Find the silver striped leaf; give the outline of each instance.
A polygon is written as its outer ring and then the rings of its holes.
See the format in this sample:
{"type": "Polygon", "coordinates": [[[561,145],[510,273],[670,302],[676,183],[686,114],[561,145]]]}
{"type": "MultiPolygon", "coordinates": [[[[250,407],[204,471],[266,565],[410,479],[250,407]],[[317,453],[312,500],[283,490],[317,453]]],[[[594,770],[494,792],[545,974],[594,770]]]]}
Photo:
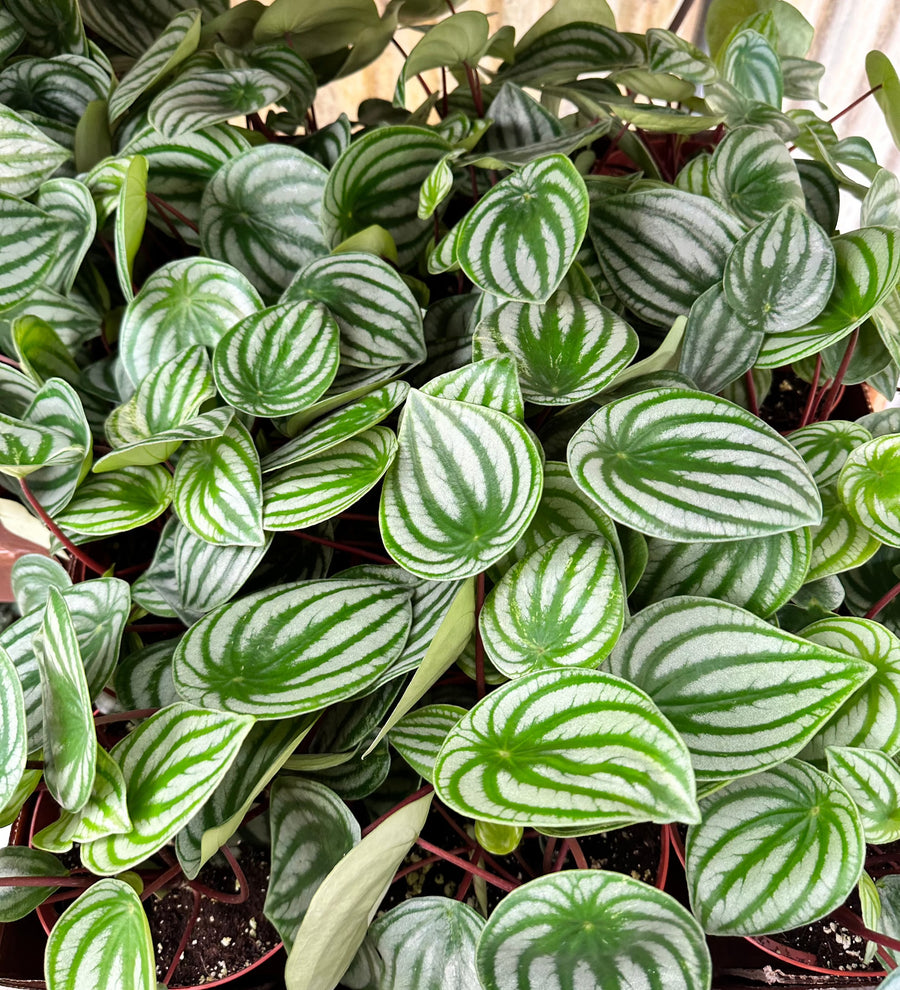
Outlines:
{"type": "Polygon", "coordinates": [[[401,566],[422,577],[439,580],[458,579],[478,574],[502,557],[521,537],[535,513],[543,487],[539,447],[520,423],[491,408],[430,396],[411,389],[399,431],[400,451],[384,480],[379,515],[382,536],[387,551],[401,566]]]}
{"type": "Polygon", "coordinates": [[[191,345],[215,346],[228,329],[239,321],[263,308],[258,294],[243,274],[227,264],[200,257],[191,257],[170,262],[157,269],[147,278],[136,297],[126,307],[119,330],[119,352],[124,367],[131,381],[137,385],[152,371],[191,345]]]}
{"type": "Polygon", "coordinates": [[[641,318],[656,325],[669,326],[679,316],[687,314],[696,297],[721,280],[728,256],[743,233],[742,225],[728,212],[710,199],[674,188],[642,190],[598,199],[592,203],[589,230],[604,276],[617,297],[641,318]],[[676,256],[668,249],[672,242],[681,245],[676,256]]]}
{"type": "Polygon", "coordinates": [[[449,704],[431,704],[415,710],[402,717],[389,732],[387,738],[391,744],[416,773],[429,782],[434,783],[434,767],[439,752],[448,734],[466,712],[464,708],[449,704]]]}
{"type": "Polygon", "coordinates": [[[900,277],[900,232],[891,227],[868,227],[832,238],[836,260],[835,283],[825,308],[814,320],[793,331],[769,335],[765,340],[757,363],[758,367],[773,368],[814,355],[841,340],[865,321],[878,306],[885,302],[900,277]]]}
{"type": "Polygon", "coordinates": [[[196,50],[201,30],[199,8],[190,8],[175,15],[155,41],[144,51],[124,76],[109,98],[109,119],[112,123],[123,114],[145,93],[160,81],[196,50]]]}
{"type": "Polygon", "coordinates": [[[175,837],[175,850],[182,868],[189,879],[195,879],[202,867],[236,832],[256,798],[270,782],[312,727],[314,718],[258,722],[243,741],[240,751],[216,790],[198,812],[175,837]]]}
{"type": "Polygon", "coordinates": [[[32,494],[51,517],[55,517],[68,505],[78,486],[90,468],[93,448],[93,437],[79,396],[68,383],[58,378],[49,378],[39,390],[25,414],[24,419],[29,425],[54,431],[66,440],[69,452],[31,474],[27,483],[32,494]]]}
{"type": "Polygon", "coordinates": [[[250,145],[240,131],[225,123],[168,139],[150,126],[143,127],[132,136],[122,150],[125,155],[142,154],[149,163],[148,191],[173,208],[193,226],[160,204],[154,203],[148,217],[151,223],[167,233],[174,231],[187,244],[196,248],[200,246],[198,230],[202,195],[213,174],[224,164],[249,149],[250,145]]]}
{"type": "Polygon", "coordinates": [[[97,215],[98,226],[102,228],[118,207],[119,196],[127,169],[136,156],[131,154],[104,158],[81,177],[91,192],[97,215]]]}
{"type": "Polygon", "coordinates": [[[29,746],[28,742],[23,694],[16,668],[6,651],[0,646],[0,751],[3,755],[0,767],[0,808],[5,807],[14,795],[23,775],[29,746]]]}
{"type": "Polygon", "coordinates": [[[680,736],[643,691],[612,674],[575,668],[531,673],[499,687],[472,708],[449,733],[435,762],[435,789],[443,803],[465,816],[506,824],[555,828],[588,825],[611,829],[639,821],[698,821],[699,817],[689,753],[680,736]]]}
{"type": "Polygon", "coordinates": [[[826,67],[820,63],[805,58],[786,55],[781,55],[781,62],[784,84],[784,94],[787,99],[820,101],[819,86],[826,67]]]}
{"type": "Polygon", "coordinates": [[[102,474],[89,477],[79,488],[65,510],[56,521],[61,528],[72,533],[98,537],[124,532],[144,525],[161,515],[171,504],[173,484],[172,477],[164,467],[158,465],[144,466],[131,465],[102,474]]]}
{"type": "Polygon", "coordinates": [[[534,144],[561,136],[566,131],[558,118],[525,92],[521,87],[511,82],[504,82],[489,105],[489,115],[492,122],[481,145],[483,151],[493,153],[519,149],[524,145],[534,144]]]}
{"type": "Polygon", "coordinates": [[[713,198],[710,186],[709,173],[712,155],[707,151],[699,154],[690,159],[677,174],[674,181],[675,187],[690,193],[713,198]]]}
{"type": "Polygon", "coordinates": [[[807,580],[815,580],[855,569],[867,561],[878,551],[881,543],[866,530],[840,501],[832,494],[824,494],[823,499],[823,519],[820,525],[812,528],[813,543],[807,580]]]}
{"type": "Polygon", "coordinates": [[[290,88],[288,83],[263,69],[234,67],[209,71],[186,72],[157,94],[151,103],[148,112],[148,122],[165,136],[171,138],[227,121],[235,117],[256,113],[272,103],[280,103],[290,88]]]}
{"type": "Polygon", "coordinates": [[[872,226],[900,226],[900,208],[897,203],[900,199],[900,180],[887,169],[881,169],[875,175],[861,205],[860,212],[860,223],[861,227],[872,226]]]}
{"type": "Polygon", "coordinates": [[[806,580],[813,544],[809,529],[804,528],[772,536],[721,543],[677,543],[655,538],[647,539],[648,559],[642,576],[633,593],[632,604],[638,609],[672,597],[686,595],[717,599],[748,610],[764,618],[770,616],[790,600],[806,580]]]}
{"type": "Polygon", "coordinates": [[[275,143],[253,148],[229,159],[209,180],[202,198],[200,214],[200,237],[204,253],[213,258],[229,263],[244,273],[263,296],[277,296],[287,287],[299,269],[312,260],[328,253],[328,247],[320,223],[327,172],[320,164],[295,148],[275,143]]]}
{"type": "Polygon", "coordinates": [[[473,360],[510,354],[515,358],[524,400],[543,405],[566,405],[588,399],[609,385],[630,362],[637,351],[637,336],[630,326],[612,311],[590,299],[571,295],[560,288],[544,305],[507,302],[490,312],[476,327],[473,339],[473,360]]]}
{"type": "MultiPolygon", "coordinates": [[[[67,297],[43,285],[36,289],[23,301],[0,315],[0,339],[13,346],[13,326],[20,326],[18,318],[31,316],[51,327],[64,348],[75,354],[86,343],[99,336],[102,314],[97,308],[83,297],[67,297]]],[[[92,233],[92,223],[85,217],[81,223],[82,235],[92,233]]],[[[61,220],[64,207],[54,204],[52,197],[47,207],[51,211],[60,210],[59,216],[61,220]]],[[[62,244],[58,261],[64,261],[63,253],[67,245],[62,244]]],[[[67,228],[63,227],[61,243],[68,234],[67,228]]],[[[67,374],[72,370],[70,361],[67,365],[67,374]]],[[[55,277],[52,273],[48,278],[48,282],[55,277]]]]}
{"type": "Polygon", "coordinates": [[[264,474],[290,467],[330,449],[377,425],[404,401],[409,390],[408,383],[401,381],[395,381],[379,387],[353,402],[327,415],[299,435],[264,457],[261,464],[264,474]]]}
{"type": "Polygon", "coordinates": [[[795,163],[801,178],[808,213],[830,236],[834,235],[837,226],[839,210],[839,187],[826,165],[815,160],[797,160],[795,163]]]}
{"type": "Polygon", "coordinates": [[[289,85],[289,89],[279,103],[287,109],[276,117],[279,131],[287,123],[286,132],[291,133],[306,125],[306,113],[314,101],[317,87],[316,76],[308,62],[303,58],[298,50],[286,41],[277,40],[267,44],[257,46],[238,55],[233,48],[226,48],[224,44],[217,44],[215,51],[225,65],[242,64],[265,71],[289,85]]]}
{"type": "Polygon", "coordinates": [[[172,674],[172,660],[179,638],[174,638],[151,643],[130,653],[116,666],[114,683],[117,699],[125,710],[139,710],[145,708],[164,708],[179,701],[172,674]]]}
{"type": "Polygon", "coordinates": [[[364,692],[400,654],[412,623],[408,591],[380,581],[331,579],[270,588],[218,608],[191,627],[178,646],[173,661],[175,684],[182,697],[197,704],[269,719],[288,717],[321,709],[364,692]],[[252,678],[245,677],[248,664],[255,670],[252,678]],[[264,670],[259,667],[259,656],[267,658],[264,670]]]}
{"type": "Polygon", "coordinates": [[[861,424],[842,420],[830,420],[809,425],[792,431],[789,438],[791,443],[805,460],[819,488],[823,490],[834,487],[849,455],[858,447],[872,439],[871,433],[861,424]]]}
{"type": "Polygon", "coordinates": [[[191,624],[198,616],[179,613],[181,598],[179,586],[179,576],[176,571],[174,551],[176,535],[181,526],[177,517],[171,516],[164,524],[150,565],[137,579],[132,586],[132,597],[135,603],[147,612],[159,616],[174,618],[182,618],[186,625],[191,624]]]}
{"type": "Polygon", "coordinates": [[[755,30],[749,29],[740,31],[732,37],[719,57],[723,78],[736,88],[741,95],[748,99],[780,109],[782,104],[784,85],[780,59],[777,52],[764,36],[755,30]]]}
{"type": "Polygon", "coordinates": [[[242,423],[234,418],[218,438],[193,441],[183,450],[174,474],[173,507],[184,526],[205,542],[222,546],[260,546],[264,545],[262,479],[259,458],[251,436],[242,423]]]}
{"type": "Polygon", "coordinates": [[[663,72],[672,74],[699,85],[708,84],[714,82],[718,74],[715,64],[705,52],[670,31],[658,28],[651,28],[646,35],[648,51],[648,66],[651,72],[658,73],[663,72]]]}
{"type": "Polygon", "coordinates": [[[568,447],[568,462],[576,483],[613,518],[649,536],[684,542],[719,542],[781,533],[821,522],[821,503],[816,486],[802,458],[787,441],[749,412],[723,399],[686,389],[656,388],[618,399],[597,411],[574,435],[568,447]]]}
{"type": "Polygon", "coordinates": [[[678,732],[688,748],[698,781],[726,779],[755,773],[797,755],[846,702],[876,674],[871,664],[858,659],[852,660],[827,644],[815,643],[783,631],[741,608],[712,599],[676,597],[651,605],[632,618],[607,662],[608,669],[645,691],[678,732]]]}
{"type": "Polygon", "coordinates": [[[423,360],[426,355],[421,309],[409,288],[393,267],[376,255],[363,252],[342,252],[313,261],[302,269],[280,298],[282,303],[311,301],[323,304],[340,328],[341,363],[362,367],[382,367],[423,360]]]}
{"type": "Polygon", "coordinates": [[[15,421],[21,419],[37,392],[38,386],[31,378],[9,365],[3,364],[0,368],[0,413],[15,421]]]}
{"type": "Polygon", "coordinates": [[[172,0],[155,0],[138,10],[129,6],[123,7],[114,0],[78,0],[85,23],[103,38],[112,42],[123,51],[137,58],[148,48],[176,14],[192,5],[200,8],[206,19],[211,19],[223,13],[228,5],[221,0],[172,0]]]}
{"type": "Polygon", "coordinates": [[[524,403],[515,361],[511,355],[501,355],[475,360],[462,367],[437,376],[423,385],[421,391],[428,395],[467,402],[496,409],[520,421],[524,419],[524,403]]]}
{"type": "Polygon", "coordinates": [[[272,786],[269,811],[272,851],[271,874],[264,907],[265,916],[276,927],[289,952],[315,892],[332,869],[361,839],[359,824],[342,800],[327,787],[317,782],[294,777],[279,777],[272,786]]]}
{"type": "Polygon", "coordinates": [[[900,767],[885,753],[875,750],[853,747],[829,746],[826,751],[828,773],[847,790],[857,807],[867,843],[872,844],[892,843],[900,839],[900,767]]]}
{"type": "MultiPolygon", "coordinates": [[[[358,801],[375,795],[385,782],[390,772],[392,759],[387,740],[376,741],[374,731],[364,739],[356,753],[342,754],[339,762],[335,760],[317,768],[301,768],[313,779],[328,786],[340,797],[347,802],[358,801]]],[[[321,759],[319,753],[307,757],[312,760],[321,759]]]]}
{"type": "Polygon", "coordinates": [[[76,812],[63,811],[57,820],[34,834],[32,840],[34,847],[54,853],[64,853],[70,850],[75,842],[86,842],[112,834],[122,833],[130,830],[131,822],[128,812],[125,783],[120,769],[113,759],[103,748],[98,746],[96,772],[88,802],[76,812]]]}
{"type": "Polygon", "coordinates": [[[731,308],[757,331],[768,333],[790,331],[816,318],[827,303],[833,287],[836,263],[834,250],[825,232],[807,215],[802,206],[792,202],[764,219],[738,242],[726,262],[723,283],[725,296],[731,308]]]}
{"type": "Polygon", "coordinates": [[[48,278],[56,263],[56,249],[62,233],[62,222],[54,215],[13,196],[0,194],[0,246],[5,246],[4,257],[0,262],[0,313],[20,302],[48,278]]]}
{"type": "Polygon", "coordinates": [[[50,794],[65,811],[78,811],[87,803],[94,781],[98,746],[93,722],[91,699],[74,626],[65,600],[58,589],[50,588],[40,630],[36,635],[33,645],[40,676],[43,714],[44,777],[50,794]]]}
{"type": "Polygon", "coordinates": [[[89,888],[61,914],[48,939],[44,959],[44,971],[48,990],[75,990],[88,986],[114,986],[120,990],[156,990],[156,969],[152,938],[146,913],[134,887],[122,880],[105,878],[89,888]]]}
{"type": "Polygon", "coordinates": [[[382,126],[365,133],[346,148],[329,173],[322,211],[322,224],[326,239],[333,246],[372,225],[379,225],[390,234],[397,248],[399,268],[405,269],[418,257],[431,235],[434,226],[430,219],[420,220],[417,213],[420,188],[435,166],[453,147],[433,130],[414,126],[382,126]]]}
{"type": "Polygon", "coordinates": [[[686,849],[688,885],[692,910],[707,933],[719,935],[756,935],[779,932],[813,922],[840,906],[855,887],[862,871],[865,847],[858,811],[845,789],[827,775],[795,759],[762,773],[730,783],[701,802],[702,822],[688,830],[686,849]]]}
{"type": "Polygon", "coordinates": [[[370,928],[368,937],[384,963],[375,987],[379,990],[467,990],[479,984],[475,963],[476,944],[485,924],[484,918],[468,905],[445,897],[419,897],[402,902],[377,918],[370,928]]]}
{"type": "Polygon", "coordinates": [[[0,105],[0,193],[11,196],[28,196],[53,175],[59,166],[71,158],[69,149],[59,144],[34,125],[7,106],[0,105]]]}
{"type": "Polygon", "coordinates": [[[897,455],[900,450],[900,435],[886,435],[863,443],[849,454],[838,478],[837,495],[852,517],[869,533],[881,542],[894,547],[900,546],[900,493],[897,455]]]}
{"type": "Polygon", "coordinates": [[[589,205],[584,181],[569,159],[562,155],[546,155],[525,165],[498,183],[468,212],[456,237],[456,257],[465,274],[480,288],[503,299],[525,302],[546,302],[558,287],[574,259],[587,229],[589,205]],[[534,238],[534,230],[542,230],[542,238],[534,238]]]}
{"type": "Polygon", "coordinates": [[[40,0],[6,0],[5,7],[26,32],[31,50],[43,55],[57,54],[63,52],[78,55],[89,55],[90,51],[77,2],[73,0],[54,0],[50,5],[40,0]]]}
{"type": "Polygon", "coordinates": [[[483,990],[533,990],[538,984],[545,990],[627,990],[635,986],[647,990],[710,990],[713,969],[702,929],[688,911],[668,894],[628,876],[601,870],[574,870],[539,877],[508,894],[492,912],[477,945],[477,970],[483,990]]]}
{"type": "Polygon", "coordinates": [[[70,135],[91,102],[105,99],[110,85],[109,72],[95,60],[81,55],[62,54],[49,58],[22,57],[8,64],[0,72],[0,101],[38,121],[60,137],[67,131],[70,135]]]}
{"type": "Polygon", "coordinates": [[[488,595],[479,616],[479,627],[485,648],[498,671],[511,678],[542,669],[560,667],[597,667],[612,649],[623,627],[625,608],[624,594],[613,547],[604,537],[575,534],[550,541],[528,554],[508,571],[488,595]]]}
{"type": "Polygon", "coordinates": [[[430,275],[459,270],[460,266],[456,256],[456,246],[458,235],[462,228],[462,220],[442,236],[428,253],[426,266],[430,275]]]}
{"type": "Polygon", "coordinates": [[[13,54],[26,37],[26,33],[20,23],[8,10],[4,9],[0,13],[0,60],[5,62],[8,57],[13,54]]]}
{"type": "Polygon", "coordinates": [[[875,667],[873,676],[846,701],[800,755],[804,759],[824,761],[826,746],[853,746],[880,750],[892,755],[900,749],[900,639],[875,620],[846,616],[820,619],[801,630],[801,635],[816,644],[831,650],[840,651],[854,660],[861,659],[875,667]]]}
{"type": "Polygon", "coordinates": [[[10,571],[10,582],[17,607],[22,615],[43,607],[46,603],[49,587],[55,587],[61,591],[72,586],[72,580],[61,564],[51,557],[36,553],[28,553],[16,559],[10,571]]]}
{"type": "Polygon", "coordinates": [[[219,393],[233,406],[252,415],[268,417],[289,416],[308,407],[321,397],[335,378],[339,361],[339,328],[325,308],[312,302],[284,302],[260,311],[239,321],[218,341],[213,358],[213,369],[219,393]]]}
{"type": "Polygon", "coordinates": [[[0,413],[0,473],[22,479],[44,467],[54,460],[67,459],[74,453],[65,435],[53,429],[28,425],[20,420],[0,413]]]}
{"type": "Polygon", "coordinates": [[[165,845],[193,816],[209,798],[223,778],[255,721],[250,717],[176,704],[163,709],[144,721],[112,749],[110,754],[119,766],[125,780],[132,826],[129,831],[96,839],[81,846],[82,864],[97,875],[108,875],[123,872],[142,862],[165,845]]]}
{"type": "MultiPolygon", "coordinates": [[[[67,876],[69,872],[56,857],[46,852],[23,846],[4,846],[0,851],[0,875],[5,877],[30,876],[67,876]]],[[[58,888],[52,887],[9,886],[0,888],[0,923],[9,923],[25,917],[29,914],[58,888]]]]}
{"type": "Polygon", "coordinates": [[[379,482],[397,456],[398,444],[395,434],[387,427],[375,426],[352,438],[269,476],[262,488],[263,509],[262,524],[266,531],[287,531],[309,527],[338,515],[359,500],[379,482]]]}
{"type": "Polygon", "coordinates": [[[56,288],[63,292],[70,291],[85,255],[93,242],[97,224],[95,207],[90,192],[83,182],[70,178],[59,177],[43,182],[38,191],[36,205],[56,218],[60,225],[60,234],[56,249],[55,263],[45,280],[44,285],[56,288]]]}

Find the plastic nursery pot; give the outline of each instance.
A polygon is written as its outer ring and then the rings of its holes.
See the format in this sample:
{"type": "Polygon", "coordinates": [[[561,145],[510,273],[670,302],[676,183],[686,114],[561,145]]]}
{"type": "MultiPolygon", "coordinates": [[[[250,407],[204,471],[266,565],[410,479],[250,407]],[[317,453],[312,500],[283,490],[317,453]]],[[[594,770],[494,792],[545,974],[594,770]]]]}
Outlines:
{"type": "MultiPolygon", "coordinates": [[[[19,975],[16,958],[26,953],[32,969],[42,961],[46,939],[59,916],[70,901],[51,901],[41,905],[34,914],[14,925],[0,926],[0,985],[37,990],[46,990],[46,984],[40,976],[19,975]],[[30,922],[27,932],[20,933],[16,927],[30,922]]],[[[283,985],[283,943],[279,942],[238,970],[216,979],[205,979],[203,983],[168,983],[169,990],[203,990],[207,988],[229,985],[235,990],[276,990],[283,985]]],[[[56,805],[46,792],[42,792],[25,806],[11,829],[10,844],[32,845],[33,835],[54,820],[58,812],[56,805]]]]}

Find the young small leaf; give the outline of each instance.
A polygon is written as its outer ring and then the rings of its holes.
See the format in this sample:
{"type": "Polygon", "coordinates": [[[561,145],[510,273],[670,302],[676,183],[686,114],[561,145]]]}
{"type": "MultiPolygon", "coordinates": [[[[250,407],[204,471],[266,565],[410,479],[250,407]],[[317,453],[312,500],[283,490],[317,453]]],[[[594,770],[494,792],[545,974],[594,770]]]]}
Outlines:
{"type": "Polygon", "coordinates": [[[828,746],[826,752],[829,774],[848,791],[858,808],[867,843],[874,844],[892,843],[900,839],[900,767],[886,754],[875,750],[852,747],[828,746]]]}

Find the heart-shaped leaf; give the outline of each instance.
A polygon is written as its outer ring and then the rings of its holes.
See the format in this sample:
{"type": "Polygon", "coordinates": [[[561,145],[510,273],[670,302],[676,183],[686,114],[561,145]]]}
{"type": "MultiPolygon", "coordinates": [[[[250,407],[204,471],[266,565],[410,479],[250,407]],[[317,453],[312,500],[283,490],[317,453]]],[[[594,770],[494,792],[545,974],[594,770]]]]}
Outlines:
{"type": "Polygon", "coordinates": [[[729,784],[701,802],[703,821],[687,831],[687,877],[692,909],[707,933],[721,935],[754,935],[779,932],[815,921],[841,905],[857,883],[862,869],[865,850],[862,827],[856,807],[847,792],[827,775],[794,759],[764,772],[729,784]]]}
{"type": "Polygon", "coordinates": [[[24,771],[28,748],[24,701],[22,690],[16,669],[6,651],[0,646],[0,751],[4,755],[0,764],[0,808],[5,807],[13,796],[24,771]]]}
{"type": "Polygon", "coordinates": [[[722,74],[742,95],[751,100],[781,109],[784,84],[779,55],[760,32],[750,29],[740,31],[732,37],[721,55],[722,74]]]}
{"type": "Polygon", "coordinates": [[[443,802],[463,815],[504,824],[554,828],[578,826],[599,830],[639,821],[698,821],[690,759],[683,741],[643,691],[617,677],[597,671],[569,669],[530,673],[496,689],[469,711],[449,733],[435,765],[435,789],[443,802]]]}
{"type": "Polygon", "coordinates": [[[878,540],[891,546],[900,546],[900,470],[898,466],[898,452],[900,448],[900,435],[887,435],[863,443],[849,454],[838,478],[837,494],[853,518],[878,540]]]}
{"type": "Polygon", "coordinates": [[[867,843],[882,844],[896,842],[900,837],[900,767],[886,754],[875,750],[852,747],[829,746],[826,751],[829,774],[848,791],[858,809],[867,843]]]}
{"type": "Polygon", "coordinates": [[[60,527],[74,533],[98,537],[131,530],[152,521],[164,512],[172,501],[173,478],[163,466],[147,466],[129,466],[102,474],[89,477],[79,488],[64,512],[56,520],[60,527]]]}

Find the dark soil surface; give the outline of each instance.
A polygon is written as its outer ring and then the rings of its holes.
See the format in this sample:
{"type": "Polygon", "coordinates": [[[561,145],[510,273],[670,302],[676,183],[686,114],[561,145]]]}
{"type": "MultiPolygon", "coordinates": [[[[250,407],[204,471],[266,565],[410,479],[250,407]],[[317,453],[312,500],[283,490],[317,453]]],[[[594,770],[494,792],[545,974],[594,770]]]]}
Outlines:
{"type": "MultiPolygon", "coordinates": [[[[828,969],[851,972],[883,970],[883,965],[877,956],[869,965],[865,963],[864,958],[867,944],[866,940],[854,934],[832,919],[826,918],[817,922],[774,936],[776,941],[811,954],[815,959],[814,965],[828,969]]],[[[847,905],[857,916],[861,907],[855,894],[848,901],[847,905]]]]}
{"type": "Polygon", "coordinates": [[[797,428],[800,424],[810,388],[809,384],[795,375],[788,369],[778,369],[774,375],[771,389],[760,405],[760,417],[779,432],[785,433],[797,428]]]}

